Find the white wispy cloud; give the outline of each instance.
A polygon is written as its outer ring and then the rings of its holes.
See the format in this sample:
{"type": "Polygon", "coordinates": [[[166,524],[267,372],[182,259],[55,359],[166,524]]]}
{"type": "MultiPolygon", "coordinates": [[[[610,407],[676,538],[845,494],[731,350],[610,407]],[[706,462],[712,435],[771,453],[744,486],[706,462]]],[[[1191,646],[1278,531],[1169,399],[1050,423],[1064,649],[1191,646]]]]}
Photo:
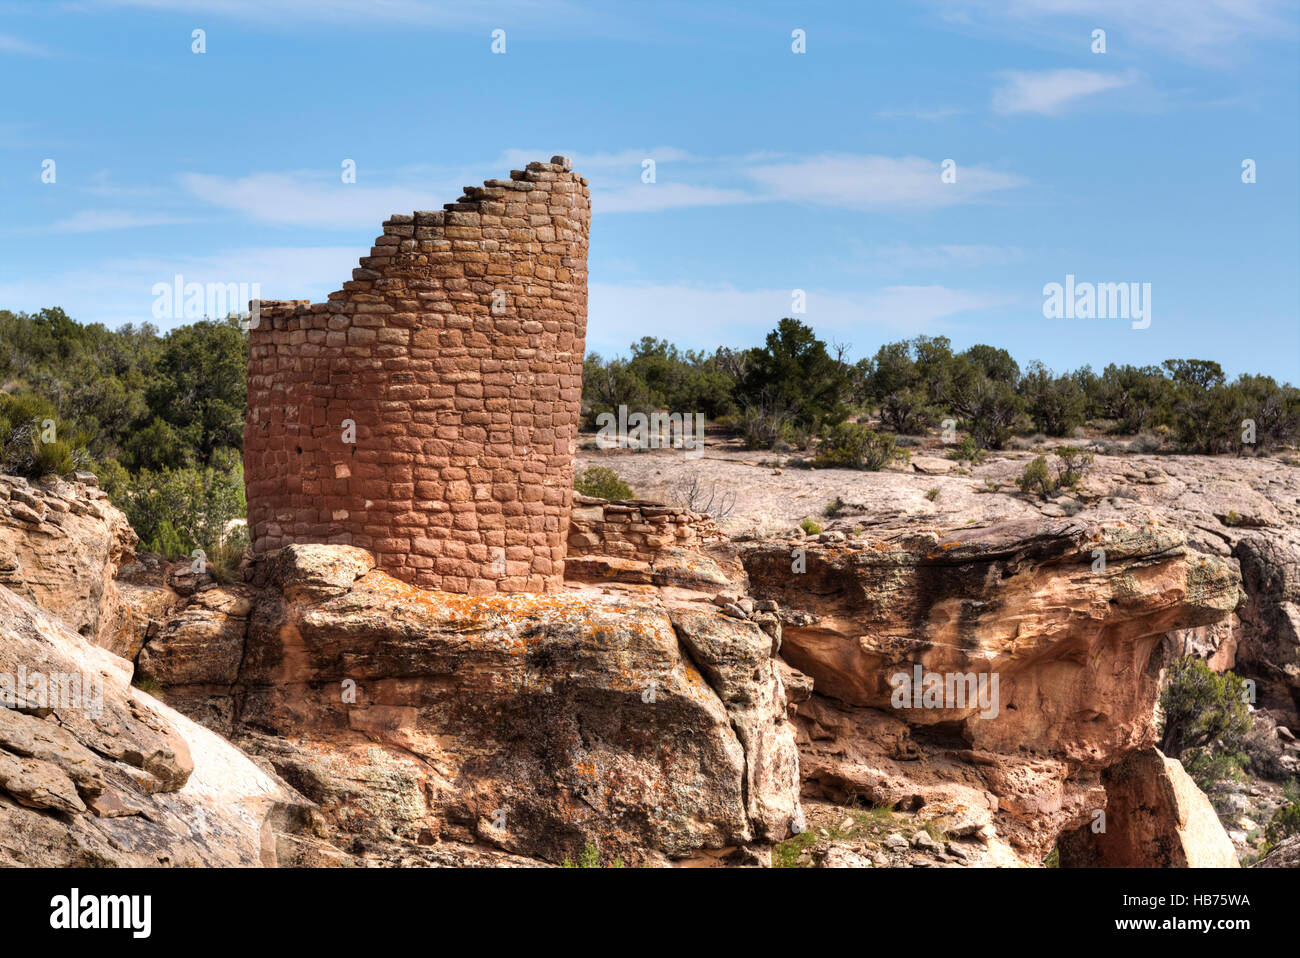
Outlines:
{"type": "MultiPolygon", "coordinates": [[[[601,213],[654,211],[755,202],[759,197],[739,189],[676,181],[671,177],[680,176],[683,166],[696,175],[731,161],[698,156],[674,147],[659,146],[651,148],[632,148],[611,152],[567,154],[572,162],[572,168],[588,178],[593,192],[595,211],[601,213]],[[655,182],[647,183],[640,179],[648,159],[655,164],[655,182]],[[663,179],[658,175],[663,167],[663,179]]],[[[542,150],[507,149],[500,156],[499,165],[520,169],[533,160],[547,160],[552,154],[542,150]]]]}
{"type": "Polygon", "coordinates": [[[12,34],[0,33],[0,53],[24,56],[44,58],[52,56],[52,52],[45,47],[12,34]]]}
{"type": "MultiPolygon", "coordinates": [[[[629,150],[574,157],[574,169],[589,176],[595,214],[643,212],[744,204],[788,202],[865,210],[925,210],[972,202],[1024,183],[1019,177],[976,164],[958,164],[956,183],[943,183],[941,161],[921,158],[842,154],[778,159],[766,154],[747,157],[698,157],[672,147],[629,150]],[[642,161],[648,157],[656,160],[656,182],[641,182],[642,161]]],[[[260,172],[237,177],[184,172],[177,181],[192,198],[260,223],[354,229],[377,224],[394,212],[439,208],[457,198],[467,178],[439,170],[418,187],[408,182],[414,171],[403,171],[399,181],[377,185],[349,184],[316,171],[260,172]]],[[[509,150],[502,155],[498,176],[508,175],[503,167],[520,167],[544,154],[535,151],[509,150]]]]}
{"type": "Polygon", "coordinates": [[[650,212],[673,209],[726,205],[756,202],[762,198],[741,190],[701,186],[679,183],[657,183],[639,184],[612,189],[593,189],[593,210],[598,213],[650,212]]]}
{"type": "Polygon", "coordinates": [[[881,272],[904,272],[914,270],[929,271],[954,268],[974,268],[1000,266],[1021,262],[1025,256],[1024,251],[1018,247],[977,244],[953,244],[919,245],[902,243],[864,245],[854,251],[855,266],[881,272]]]}
{"type": "Polygon", "coordinates": [[[259,284],[262,299],[310,299],[318,302],[348,279],[363,252],[351,246],[325,247],[260,247],[226,249],[209,255],[143,256],[110,258],[38,276],[30,275],[8,282],[0,281],[0,300],[10,309],[30,311],[57,304],[81,322],[101,322],[111,327],[127,323],[152,322],[153,286],[158,283],[171,284],[178,273],[186,283],[259,284]]]}
{"type": "Polygon", "coordinates": [[[183,189],[196,199],[240,214],[252,221],[270,224],[312,226],[328,228],[357,228],[380,223],[392,213],[426,209],[440,209],[460,195],[460,188],[446,183],[421,187],[405,185],[372,186],[361,183],[343,183],[340,175],[324,176],[316,171],[287,173],[258,172],[241,178],[193,173],[180,174],[179,181],[183,189]]]}
{"type": "Polygon", "coordinates": [[[1030,33],[1056,47],[1077,44],[1081,53],[1087,51],[1092,28],[1106,28],[1111,44],[1118,40],[1127,47],[1153,50],[1177,59],[1215,66],[1243,65],[1249,62],[1251,46],[1264,41],[1295,38],[1296,32],[1294,0],[1063,0],[917,0],[936,10],[940,17],[963,27],[984,27],[1003,33],[1014,30],[1021,35],[1030,33]]]}
{"type": "Polygon", "coordinates": [[[186,223],[193,220],[164,214],[136,213],[124,210],[92,209],[81,211],[53,223],[47,228],[49,232],[66,233],[84,233],[133,228],[186,223]]]}
{"type": "Polygon", "coordinates": [[[946,183],[941,179],[942,161],[913,157],[893,157],[874,155],[825,155],[806,159],[760,165],[744,172],[759,186],[764,199],[871,210],[920,210],[944,207],[975,201],[997,191],[1009,189],[1024,183],[1019,177],[977,165],[967,165],[957,161],[956,182],[946,183]]]}
{"type": "Polygon", "coordinates": [[[1085,97],[1127,86],[1134,82],[1137,75],[1131,72],[1123,74],[1110,74],[1097,71],[1076,69],[1060,69],[1047,71],[1005,71],[999,75],[1003,81],[993,94],[992,105],[994,111],[1003,114],[1033,113],[1044,115],[1057,115],[1073,102],[1085,97]]]}

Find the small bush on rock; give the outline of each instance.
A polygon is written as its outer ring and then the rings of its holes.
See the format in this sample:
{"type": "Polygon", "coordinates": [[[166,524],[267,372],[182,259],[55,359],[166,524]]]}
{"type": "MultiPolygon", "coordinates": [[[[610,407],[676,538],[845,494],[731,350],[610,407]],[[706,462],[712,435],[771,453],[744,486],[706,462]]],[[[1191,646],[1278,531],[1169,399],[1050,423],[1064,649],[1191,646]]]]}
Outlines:
{"type": "Polygon", "coordinates": [[[590,497],[611,500],[624,500],[633,498],[633,489],[610,468],[597,466],[591,466],[575,476],[574,487],[577,492],[590,497]]]}
{"type": "Polygon", "coordinates": [[[1021,492],[1027,495],[1038,495],[1043,498],[1048,498],[1056,489],[1056,480],[1049,470],[1045,456],[1039,455],[1030,462],[1017,480],[1017,485],[1021,492]]]}
{"type": "Polygon", "coordinates": [[[1094,454],[1071,446],[1061,446],[1054,450],[1057,461],[1055,466],[1057,475],[1057,488],[1063,488],[1074,489],[1087,474],[1091,470],[1094,459],[1094,454]]]}
{"type": "Polygon", "coordinates": [[[821,467],[857,469],[876,472],[893,461],[908,459],[907,451],[899,447],[895,436],[890,433],[878,433],[859,423],[841,423],[828,431],[822,441],[815,464],[821,467]]]}
{"type": "Polygon", "coordinates": [[[1250,729],[1250,721],[1245,682],[1232,672],[1216,673],[1202,660],[1187,655],[1175,662],[1169,670],[1167,684],[1159,699],[1164,722],[1160,749],[1168,756],[1178,758],[1189,748],[1216,745],[1235,748],[1250,729]]]}
{"type": "Polygon", "coordinates": [[[974,465],[978,465],[983,462],[986,456],[986,451],[980,447],[973,435],[967,434],[946,454],[948,458],[957,461],[967,461],[974,465]]]}
{"type": "Polygon", "coordinates": [[[1300,784],[1293,778],[1283,790],[1287,803],[1277,808],[1265,831],[1265,837],[1270,847],[1292,835],[1300,834],[1300,784]]]}

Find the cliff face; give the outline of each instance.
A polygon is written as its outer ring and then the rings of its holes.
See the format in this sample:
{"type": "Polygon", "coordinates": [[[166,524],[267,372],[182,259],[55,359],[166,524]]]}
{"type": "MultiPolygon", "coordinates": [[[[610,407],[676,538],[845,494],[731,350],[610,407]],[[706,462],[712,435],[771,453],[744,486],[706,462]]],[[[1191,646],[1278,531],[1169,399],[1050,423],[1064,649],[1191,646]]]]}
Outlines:
{"type": "Polygon", "coordinates": [[[1156,741],[1155,712],[1166,632],[1203,626],[1226,618],[1243,598],[1236,570],[1222,558],[1189,552],[1177,530],[1153,523],[1015,520],[980,529],[878,529],[850,538],[834,533],[815,540],[758,541],[742,555],[756,595],[780,602],[784,624],[784,658],[813,680],[814,695],[799,711],[803,775],[817,790],[841,799],[853,795],[891,806],[955,802],[1005,837],[1027,861],[1042,860],[1061,832],[1085,826],[1108,802],[1102,772],[1156,741]]]}
{"type": "Polygon", "coordinates": [[[78,481],[33,483],[17,477],[0,476],[0,584],[57,616],[72,630],[85,637],[107,645],[118,628],[121,603],[115,575],[138,541],[123,514],[111,505],[92,476],[79,474],[78,481]]]}
{"type": "Polygon", "coordinates": [[[1281,720],[1291,728],[1300,727],[1300,531],[1294,529],[1253,531],[1242,536],[1234,545],[1234,555],[1238,558],[1249,595],[1240,612],[1243,628],[1249,639],[1242,645],[1238,658],[1245,669],[1262,679],[1261,704],[1274,710],[1281,720]]]}
{"type": "MultiPolygon", "coordinates": [[[[97,719],[75,706],[0,708],[0,835],[0,861],[49,864],[512,865],[558,863],[594,845],[606,863],[767,863],[767,848],[806,827],[801,797],[833,828],[845,814],[826,802],[882,804],[945,832],[949,864],[1036,864],[1055,845],[1069,865],[1228,864],[1222,829],[1182,770],[1155,752],[1155,704],[1166,657],[1188,647],[1223,656],[1236,631],[1278,636],[1277,689],[1289,676],[1290,565],[1245,535],[1233,545],[1251,591],[1244,605],[1234,556],[1198,553],[1170,523],[1123,516],[1018,519],[975,525],[897,523],[812,537],[729,540],[710,522],[677,509],[590,501],[571,581],[560,594],[475,597],[417,589],[385,574],[366,551],[346,546],[294,545],[254,562],[245,583],[227,588],[141,556],[121,567],[116,600],[48,586],[40,595],[50,611],[70,617],[118,650],[168,705],[128,686],[132,666],[0,587],[0,676],[30,671],[102,674],[104,708],[97,719]],[[920,683],[901,696],[899,676],[920,683]]],[[[125,523],[94,491],[82,491],[66,514],[100,524],[77,535],[107,537],[93,565],[99,575],[120,561],[125,523]]],[[[68,519],[19,543],[35,568],[76,559],[68,519]]],[[[831,848],[822,864],[852,868],[863,856],[831,848]]],[[[919,852],[905,843],[876,863],[905,864],[919,852]]]]}
{"type": "Polygon", "coordinates": [[[227,742],[130,685],[131,664],[88,642],[6,588],[0,588],[0,689],[9,707],[0,707],[0,865],[96,867],[105,866],[222,866],[275,864],[274,852],[263,849],[262,829],[273,815],[304,801],[227,742]]]}
{"type": "Polygon", "coordinates": [[[666,596],[651,587],[588,587],[553,596],[470,597],[419,590],[376,570],[369,554],[348,546],[289,546],[258,566],[257,588],[244,600],[216,590],[200,594],[144,649],[141,670],[166,684],[167,696],[269,762],[319,806],[319,826],[335,845],[356,843],[364,857],[391,860],[414,849],[460,839],[553,862],[576,857],[588,843],[629,863],[665,861],[786,838],[798,817],[798,763],[775,657],[780,635],[777,621],[736,620],[690,592],[666,596]]]}

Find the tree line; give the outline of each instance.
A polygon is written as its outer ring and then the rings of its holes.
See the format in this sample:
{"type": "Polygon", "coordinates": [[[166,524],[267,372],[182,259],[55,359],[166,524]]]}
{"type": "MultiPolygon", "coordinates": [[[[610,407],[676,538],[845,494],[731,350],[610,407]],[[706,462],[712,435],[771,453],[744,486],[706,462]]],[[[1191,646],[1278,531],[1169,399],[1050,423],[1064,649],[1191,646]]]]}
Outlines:
{"type": "Polygon", "coordinates": [[[80,469],[93,472],[114,503],[125,511],[144,548],[176,559],[202,547],[216,564],[223,553],[238,550],[239,541],[229,542],[229,521],[245,514],[242,466],[240,461],[246,394],[247,340],[236,319],[200,321],[162,333],[150,323],[110,330],[101,324],[80,325],[56,307],[29,314],[0,310],[0,471],[37,478],[49,474],[67,476],[80,469]]]}
{"type": "Polygon", "coordinates": [[[683,351],[664,340],[646,336],[632,345],[628,358],[588,355],[584,368],[583,402],[587,424],[622,404],[633,410],[703,411],[714,424],[733,428],[753,448],[808,447],[833,434],[840,424],[869,422],[881,432],[911,436],[932,434],[947,424],[965,433],[977,449],[1001,449],[1017,434],[1068,438],[1087,425],[1099,433],[1120,436],[1150,435],[1153,446],[1186,453],[1259,453],[1295,445],[1300,438],[1300,390],[1266,376],[1243,374],[1229,382],[1218,362],[1200,359],[1170,359],[1157,366],[1109,365],[1098,373],[1089,366],[1058,373],[1034,360],[1022,368],[1006,349],[980,344],[956,353],[945,336],[920,336],[881,345],[873,356],[849,363],[844,345],[827,345],[805,322],[785,317],[758,348],[683,351]]]}

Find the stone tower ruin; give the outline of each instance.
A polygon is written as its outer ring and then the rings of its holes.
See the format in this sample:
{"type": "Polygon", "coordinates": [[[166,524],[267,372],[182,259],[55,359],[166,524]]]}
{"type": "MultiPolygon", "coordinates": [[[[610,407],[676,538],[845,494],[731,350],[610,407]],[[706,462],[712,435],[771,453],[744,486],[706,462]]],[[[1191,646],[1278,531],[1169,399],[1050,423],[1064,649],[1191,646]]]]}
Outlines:
{"type": "Polygon", "coordinates": [[[569,170],[568,158],[554,156],[550,163],[533,162],[507,180],[488,180],[438,211],[393,215],[349,282],[323,302],[261,301],[249,332],[248,407],[243,450],[250,536],[257,555],[300,542],[347,543],[373,552],[381,569],[415,586],[468,594],[551,591],[560,588],[573,492],[573,458],[579,421],[587,303],[587,256],[590,216],[588,181],[569,170]]]}

